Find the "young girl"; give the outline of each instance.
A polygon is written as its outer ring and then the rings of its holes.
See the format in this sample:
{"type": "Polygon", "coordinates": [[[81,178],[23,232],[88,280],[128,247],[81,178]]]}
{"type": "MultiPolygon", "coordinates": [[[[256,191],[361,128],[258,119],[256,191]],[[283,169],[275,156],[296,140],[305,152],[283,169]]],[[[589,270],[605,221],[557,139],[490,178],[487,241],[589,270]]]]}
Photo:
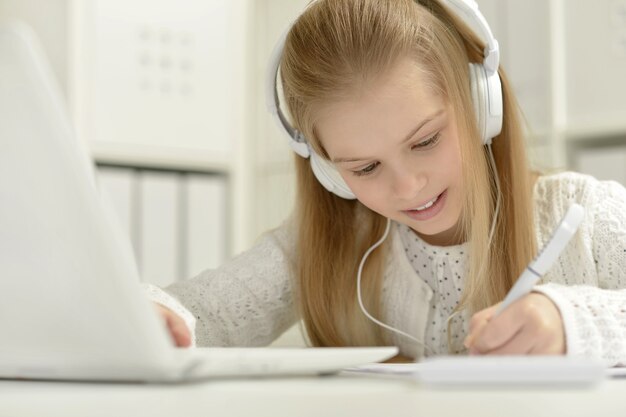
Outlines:
{"type": "Polygon", "coordinates": [[[296,155],[298,196],[295,214],[281,227],[266,234],[254,247],[219,268],[161,290],[149,288],[178,345],[254,346],[268,344],[300,318],[311,346],[399,345],[402,355],[412,358],[450,353],[491,354],[566,354],[600,358],[608,364],[626,363],[626,221],[626,190],[615,182],[603,182],[573,172],[540,177],[531,173],[527,164],[519,111],[509,83],[498,65],[497,46],[477,11],[471,12],[487,42],[486,46],[459,16],[472,8],[468,1],[402,0],[320,0],[312,2],[290,29],[281,55],[279,76],[293,127],[285,120],[296,155]],[[493,318],[493,311],[572,203],[581,204],[586,210],[584,222],[555,265],[533,291],[493,318]]]}

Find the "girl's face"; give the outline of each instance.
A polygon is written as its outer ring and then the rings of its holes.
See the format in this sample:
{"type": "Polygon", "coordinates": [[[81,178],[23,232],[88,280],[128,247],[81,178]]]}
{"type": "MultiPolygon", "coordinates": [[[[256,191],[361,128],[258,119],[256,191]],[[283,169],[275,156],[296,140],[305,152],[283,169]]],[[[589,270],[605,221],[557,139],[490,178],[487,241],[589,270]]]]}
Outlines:
{"type": "Polygon", "coordinates": [[[454,114],[442,96],[428,89],[423,76],[414,62],[408,59],[400,62],[390,71],[371,84],[371,88],[364,89],[359,97],[334,103],[324,109],[316,125],[318,135],[331,160],[359,201],[372,210],[383,216],[407,225],[428,243],[441,246],[462,243],[454,240],[462,208],[462,175],[458,133],[454,114]]]}

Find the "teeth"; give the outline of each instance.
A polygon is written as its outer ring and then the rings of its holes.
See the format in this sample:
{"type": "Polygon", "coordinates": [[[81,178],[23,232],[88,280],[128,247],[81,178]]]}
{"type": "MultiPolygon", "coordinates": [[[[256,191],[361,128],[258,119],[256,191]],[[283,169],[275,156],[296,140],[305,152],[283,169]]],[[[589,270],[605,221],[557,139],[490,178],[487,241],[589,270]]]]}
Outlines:
{"type": "Polygon", "coordinates": [[[438,196],[424,205],[416,208],[416,209],[413,210],[420,211],[424,210],[430,207],[438,200],[438,196]]]}

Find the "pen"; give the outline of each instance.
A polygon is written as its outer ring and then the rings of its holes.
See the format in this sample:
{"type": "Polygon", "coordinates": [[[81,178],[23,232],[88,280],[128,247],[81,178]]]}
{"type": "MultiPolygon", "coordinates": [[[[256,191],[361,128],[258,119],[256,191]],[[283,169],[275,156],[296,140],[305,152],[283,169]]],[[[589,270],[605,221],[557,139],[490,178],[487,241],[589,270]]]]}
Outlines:
{"type": "Polygon", "coordinates": [[[517,280],[495,312],[494,317],[499,314],[512,303],[523,296],[529,293],[538,280],[547,272],[558,258],[576,232],[582,221],[584,216],[584,208],[578,204],[572,204],[563,218],[553,232],[552,236],[544,246],[521,274],[517,280]]]}

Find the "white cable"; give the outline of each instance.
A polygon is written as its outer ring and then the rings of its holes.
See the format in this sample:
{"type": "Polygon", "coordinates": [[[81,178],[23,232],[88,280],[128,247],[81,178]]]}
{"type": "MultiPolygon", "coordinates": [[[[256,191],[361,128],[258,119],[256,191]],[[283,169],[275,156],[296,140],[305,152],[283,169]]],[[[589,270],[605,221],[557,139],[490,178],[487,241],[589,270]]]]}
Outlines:
{"type": "Polygon", "coordinates": [[[378,320],[369,314],[364,306],[361,295],[361,276],[363,267],[367,258],[375,248],[381,245],[388,235],[390,230],[391,220],[387,218],[387,223],[385,231],[382,237],[365,252],[359,266],[357,276],[357,295],[360,308],[367,318],[382,327],[397,333],[410,339],[422,346],[426,349],[430,351],[430,353],[435,353],[421,341],[409,334],[386,324],[378,320]]]}
{"type": "MultiPolygon", "coordinates": [[[[501,197],[501,191],[499,178],[496,163],[493,154],[491,144],[487,145],[489,157],[492,165],[493,174],[496,184],[496,206],[493,217],[492,222],[491,228],[488,241],[488,246],[490,246],[492,241],[493,236],[495,229],[495,227],[499,213],[501,197]]],[[[484,265],[484,261],[482,264],[484,265]]]]}

